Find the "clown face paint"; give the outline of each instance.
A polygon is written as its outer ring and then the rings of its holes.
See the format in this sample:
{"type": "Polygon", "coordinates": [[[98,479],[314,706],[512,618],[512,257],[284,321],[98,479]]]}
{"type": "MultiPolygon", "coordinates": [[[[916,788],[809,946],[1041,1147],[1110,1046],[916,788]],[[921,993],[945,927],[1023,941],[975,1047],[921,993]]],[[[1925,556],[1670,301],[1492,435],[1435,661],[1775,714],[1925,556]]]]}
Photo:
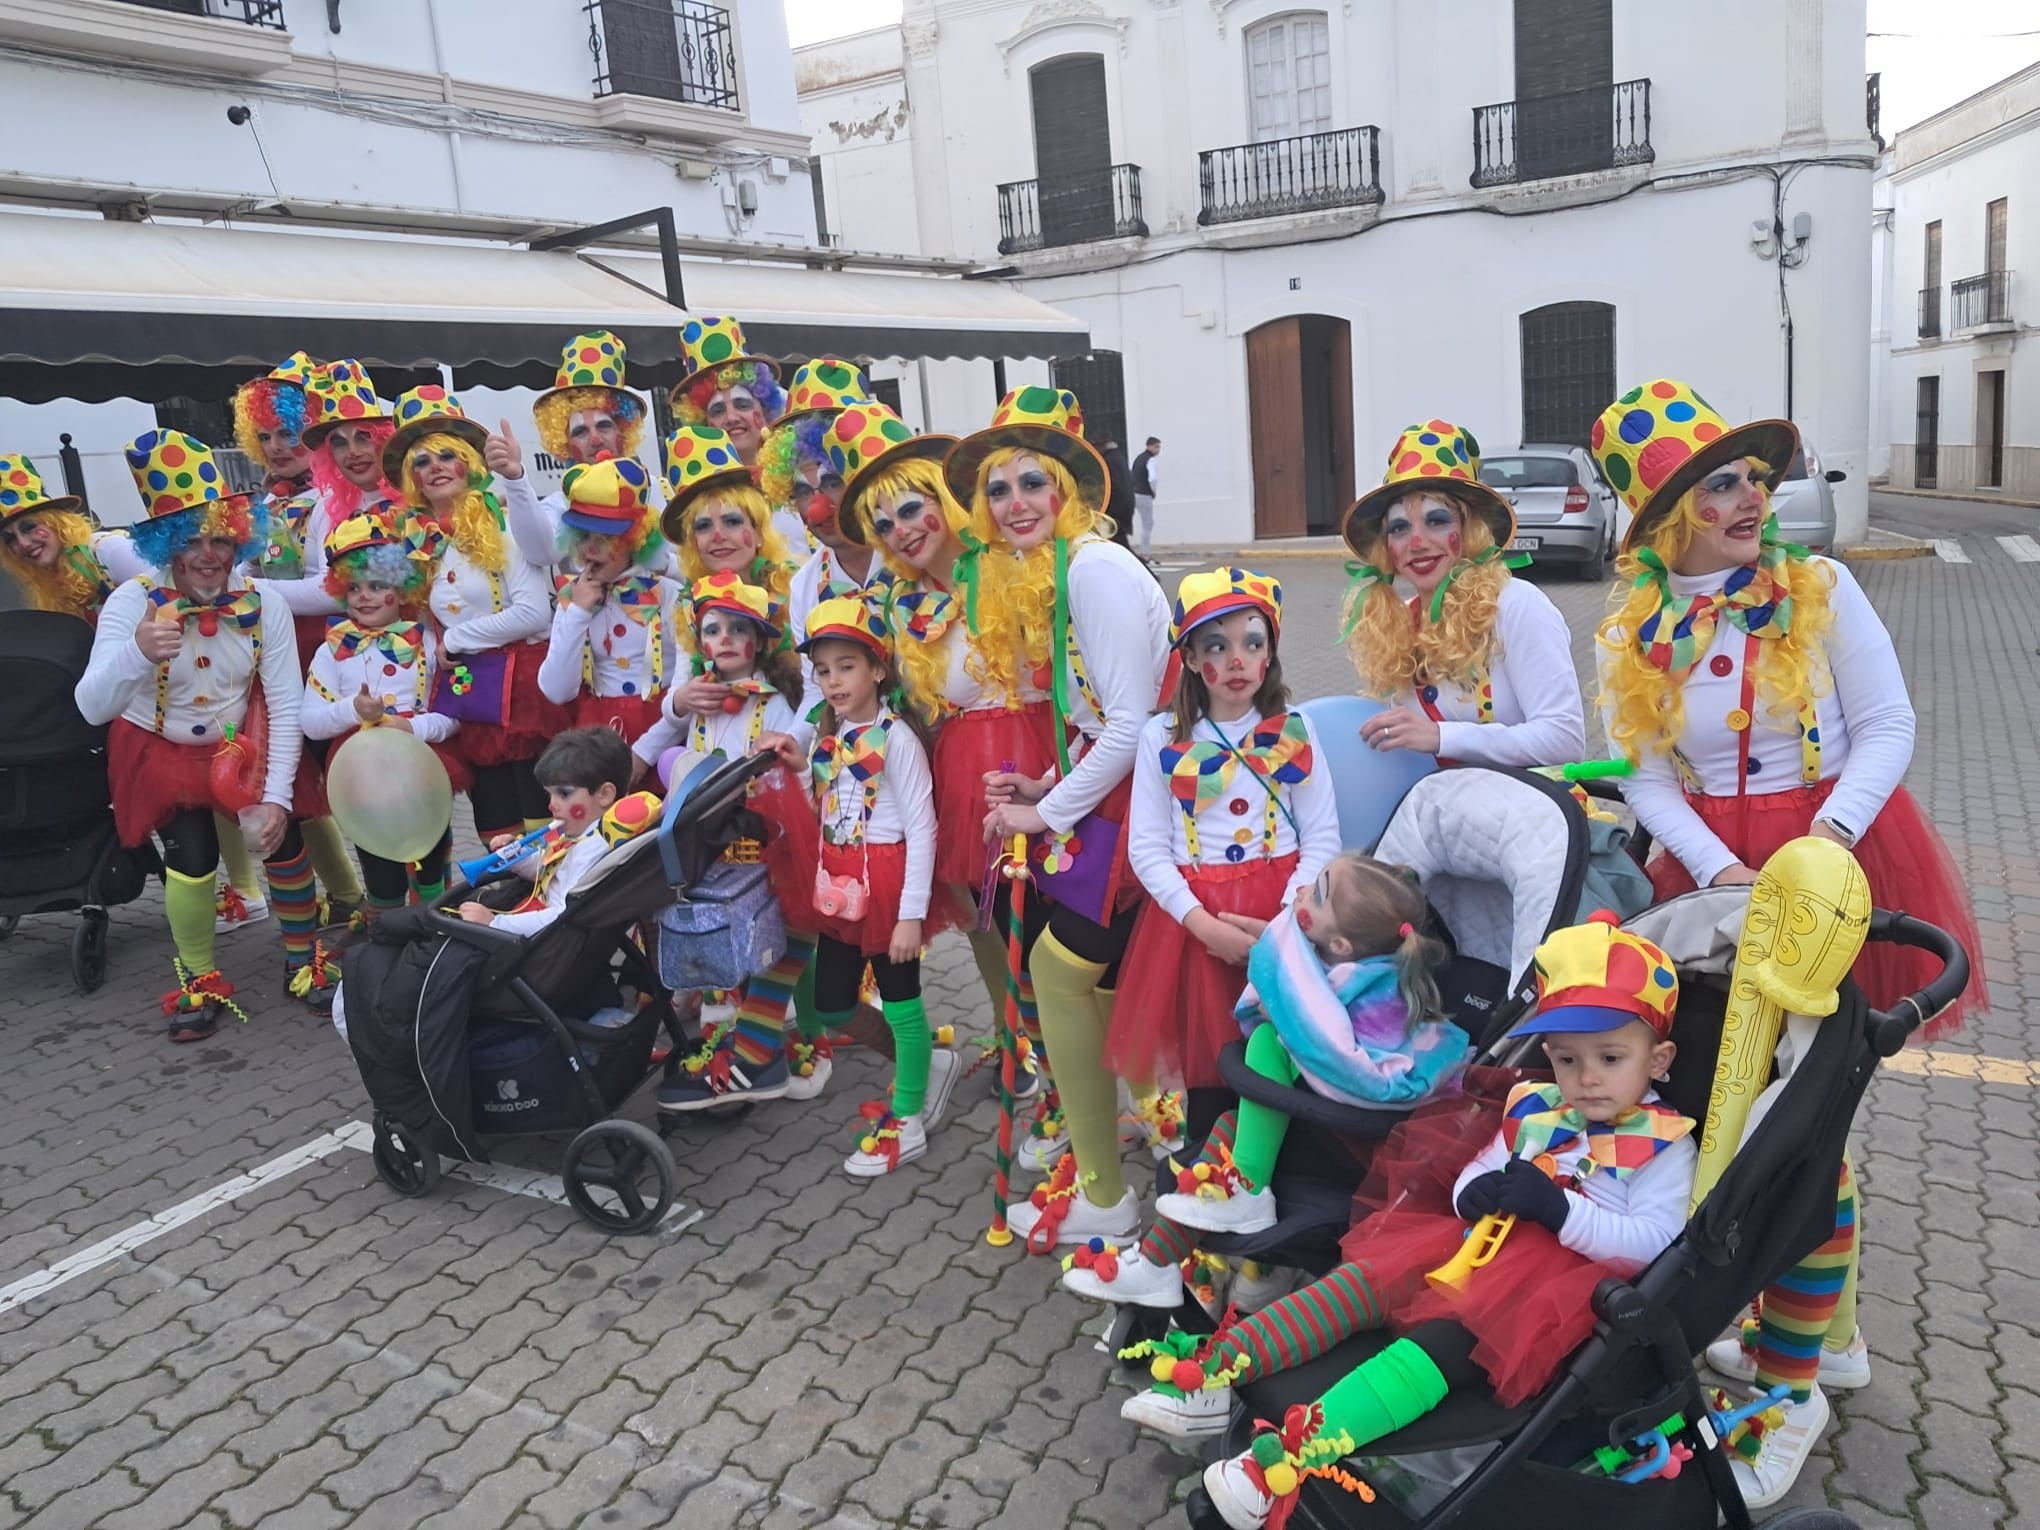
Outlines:
{"type": "Polygon", "coordinates": [[[587,533],[579,541],[576,552],[583,569],[593,578],[603,583],[610,583],[620,577],[628,565],[629,555],[625,543],[619,538],[597,533],[587,533]]]}
{"type": "Polygon", "coordinates": [[[740,384],[713,394],[706,410],[708,424],[727,433],[740,458],[748,465],[753,461],[760,445],[766,422],[764,411],[747,386],[740,384]]]}
{"type": "Polygon", "coordinates": [[[343,476],[358,488],[373,489],[383,482],[379,449],[368,424],[339,425],[326,438],[326,448],[333,463],[343,476]]]}
{"type": "Polygon", "coordinates": [[[585,787],[550,784],[547,788],[549,812],[560,824],[568,837],[575,837],[594,826],[616,799],[616,788],[611,784],[606,783],[593,791],[585,787]]]}
{"type": "Polygon", "coordinates": [[[808,527],[818,531],[834,522],[844,488],[843,479],[833,469],[815,462],[801,462],[793,487],[794,508],[808,527]]]}
{"type": "Polygon", "coordinates": [[[258,428],[256,432],[259,449],[271,475],[283,478],[294,478],[308,471],[312,453],[305,448],[297,437],[282,429],[258,428]]]}
{"type": "Polygon", "coordinates": [[[180,595],[197,600],[214,599],[225,592],[238,547],[231,539],[216,537],[194,537],[171,560],[172,580],[180,595]]]}
{"type": "Polygon", "coordinates": [[[870,507],[870,533],[897,558],[918,573],[941,564],[945,556],[953,562],[956,547],[939,505],[915,489],[899,494],[877,494],[870,507]]]}
{"type": "Polygon", "coordinates": [[[1015,551],[1025,553],[1052,540],[1062,501],[1055,483],[1034,453],[1022,453],[992,469],[984,486],[990,515],[999,532],[1015,551]]]}
{"type": "Polygon", "coordinates": [[[711,610],[702,617],[699,627],[699,641],[702,654],[710,662],[718,678],[730,680],[748,677],[754,672],[758,650],[759,631],[752,621],[729,612],[711,610]]]}
{"type": "Polygon", "coordinates": [[[569,455],[576,463],[589,464],[619,455],[622,449],[620,428],[614,416],[605,410],[578,410],[569,415],[566,444],[569,455]]]}
{"type": "Polygon", "coordinates": [[[1208,689],[1208,714],[1214,721],[1225,722],[1237,719],[1253,708],[1253,701],[1269,671],[1275,651],[1265,616],[1258,611],[1239,611],[1201,625],[1187,638],[1187,659],[1208,689]]]}
{"type": "Polygon", "coordinates": [[[456,452],[449,450],[436,452],[420,449],[414,451],[409,460],[410,470],[420,490],[433,508],[445,508],[467,488],[467,467],[456,452]]]}
{"type": "Polygon", "coordinates": [[[1419,493],[1406,496],[1390,507],[1382,525],[1390,571],[1407,579],[1421,596],[1430,596],[1462,553],[1463,515],[1455,503],[1439,495],[1419,493]]]}
{"type": "Polygon", "coordinates": [[[1712,472],[1697,486],[1688,523],[1693,537],[1674,567],[1681,574],[1708,574],[1756,562],[1761,553],[1761,533],[1766,510],[1765,496],[1759,472],[1744,462],[1732,462],[1712,472]]]}
{"type": "Polygon", "coordinates": [[[361,628],[375,630],[389,626],[399,616],[399,595],[394,587],[370,580],[360,580],[349,588],[346,603],[347,614],[361,628]]]}
{"type": "Polygon", "coordinates": [[[54,531],[49,525],[31,513],[22,515],[0,527],[0,541],[28,563],[43,568],[54,568],[64,551],[54,531]]]}
{"type": "Polygon", "coordinates": [[[707,495],[694,508],[689,531],[696,551],[710,572],[729,570],[747,574],[758,554],[759,532],[742,508],[707,495]]]}

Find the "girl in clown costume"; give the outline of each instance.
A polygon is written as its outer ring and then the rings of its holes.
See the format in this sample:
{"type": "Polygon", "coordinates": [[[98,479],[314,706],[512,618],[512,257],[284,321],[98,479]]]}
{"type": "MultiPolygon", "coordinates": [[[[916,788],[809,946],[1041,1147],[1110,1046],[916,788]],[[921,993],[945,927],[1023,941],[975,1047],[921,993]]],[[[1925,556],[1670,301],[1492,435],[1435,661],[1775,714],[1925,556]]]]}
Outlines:
{"type": "MultiPolygon", "coordinates": [[[[682,379],[669,393],[673,415],[682,427],[706,428],[723,432],[755,486],[763,470],[763,450],[768,430],[787,408],[787,395],[778,382],[774,363],[750,353],[741,325],[731,317],[704,317],[687,321],[680,332],[682,379]]],[[[795,565],[807,557],[809,543],[805,524],[790,505],[768,506],[773,526],[795,565]]]]}
{"type": "Polygon", "coordinates": [[[95,623],[107,599],[123,582],[152,572],[128,534],[95,530],[78,496],[51,496],[31,461],[23,455],[0,453],[0,567],[17,581],[33,609],[62,612],[95,623]]]}
{"type": "Polygon", "coordinates": [[[666,441],[667,502],[661,516],[666,541],[675,550],[681,574],[689,585],[715,572],[728,571],[767,590],[776,602],[786,603],[797,566],[763,493],[756,487],[731,438],[717,427],[681,426],[666,441]]]}
{"type": "Polygon", "coordinates": [[[125,449],[146,509],[133,531],[137,552],[164,573],[123,583],[102,607],[88,668],[75,690],[80,713],[90,722],[109,725],[108,760],[118,837],[131,847],[156,834],[163,848],[166,912],[176,946],[177,987],[163,998],[173,1042],[211,1036],[236,990],[215,964],[214,877],[219,856],[213,813],[237,816],[264,863],[285,949],[288,986],[318,1009],[329,1003],[333,978],[316,941],[317,907],[312,871],[293,812],[323,811],[323,804],[298,800],[317,789],[300,774],[299,673],[289,609],[237,571],[264,544],[262,518],[247,496],[230,494],[209,448],[177,432],[155,430],[125,449]]]}
{"type": "MultiPolygon", "coordinates": [[[[542,449],[556,461],[586,466],[612,458],[636,459],[648,413],[643,399],[626,389],[626,348],[621,338],[606,330],[574,336],[564,348],[554,387],[535,398],[532,411],[542,449]]],[[[541,499],[515,490],[513,481],[522,475],[521,457],[514,473],[497,469],[506,487],[505,517],[520,553],[536,566],[552,565],[560,556],[559,539],[567,501],[563,490],[541,499]]],[[[663,553],[654,570],[664,572],[663,553]]],[[[511,440],[506,424],[502,439],[511,440]]]]}
{"type": "Polygon", "coordinates": [[[1407,428],[1392,449],[1383,482],[1347,510],[1341,534],[1357,556],[1345,622],[1350,652],[1361,677],[1361,693],[1393,704],[1362,725],[1361,737],[1375,749],[1411,749],[1459,762],[1528,767],[1577,761],[1585,749],[1584,711],[1564,618],[1543,591],[1511,576],[1514,515],[1507,502],[1479,479],[1479,449],[1470,432],[1437,419],[1407,428]],[[1397,583],[1413,592],[1406,603],[1397,583]]]}

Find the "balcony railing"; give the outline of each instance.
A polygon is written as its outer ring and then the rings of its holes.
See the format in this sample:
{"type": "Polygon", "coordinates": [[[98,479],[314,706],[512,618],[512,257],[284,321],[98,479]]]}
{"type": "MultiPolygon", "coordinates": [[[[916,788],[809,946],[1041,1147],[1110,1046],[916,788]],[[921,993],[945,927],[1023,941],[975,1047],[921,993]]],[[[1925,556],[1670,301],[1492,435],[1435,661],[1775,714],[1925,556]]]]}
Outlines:
{"type": "Polygon", "coordinates": [[[1886,144],[1881,134],[1881,72],[1870,72],[1866,78],[1866,123],[1869,135],[1881,151],[1886,144]]]}
{"type": "Polygon", "coordinates": [[[588,46],[594,65],[594,95],[637,95],[697,106],[739,110],[738,75],[729,10],[699,0],[583,0],[589,20],[588,46]]]}
{"type": "Polygon", "coordinates": [[[1655,160],[1650,138],[1650,79],[1644,79],[1473,108],[1475,166],[1470,182],[1476,188],[1578,174],[1655,160]]]}
{"type": "Polygon", "coordinates": [[[281,31],[285,29],[282,0],[124,0],[129,4],[191,16],[236,20],[249,25],[281,31]]]}
{"type": "Polygon", "coordinates": [[[1950,288],[1951,327],[1956,331],[2011,322],[2010,271],[1989,272],[1954,282],[1950,288]]]}
{"type": "Polygon", "coordinates": [[[1200,157],[1201,208],[1198,221],[1204,225],[1383,202],[1384,196],[1379,180],[1378,129],[1373,125],[1201,152],[1200,157]]]}
{"type": "Polygon", "coordinates": [[[998,191],[1001,254],[1011,254],[1119,237],[1146,237],[1148,230],[1143,218],[1139,165],[1124,164],[1047,182],[1032,180],[1001,184],[998,191]]]}
{"type": "Polygon", "coordinates": [[[1941,286],[1936,285],[1919,289],[1918,336],[1922,338],[1937,338],[1942,334],[1941,313],[1941,286]]]}

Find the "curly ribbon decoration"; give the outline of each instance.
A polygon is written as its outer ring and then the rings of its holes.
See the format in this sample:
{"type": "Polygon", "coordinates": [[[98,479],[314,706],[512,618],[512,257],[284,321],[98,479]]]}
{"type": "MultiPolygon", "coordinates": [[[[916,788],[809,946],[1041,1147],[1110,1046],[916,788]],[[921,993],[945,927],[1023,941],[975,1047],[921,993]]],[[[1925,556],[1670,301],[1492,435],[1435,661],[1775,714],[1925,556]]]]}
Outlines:
{"type": "Polygon", "coordinates": [[[1344,566],[1349,578],[1347,612],[1340,634],[1341,642],[1350,637],[1358,621],[1368,593],[1377,585],[1392,589],[1394,580],[1392,575],[1367,562],[1348,560],[1344,566]]]}
{"type": "Polygon", "coordinates": [[[1506,553],[1498,547],[1491,546],[1470,559],[1463,560],[1450,569],[1433,594],[1429,608],[1429,618],[1434,623],[1442,620],[1443,604],[1447,593],[1459,575],[1468,569],[1499,559],[1512,571],[1530,566],[1531,558],[1527,553],[1506,553]]]}

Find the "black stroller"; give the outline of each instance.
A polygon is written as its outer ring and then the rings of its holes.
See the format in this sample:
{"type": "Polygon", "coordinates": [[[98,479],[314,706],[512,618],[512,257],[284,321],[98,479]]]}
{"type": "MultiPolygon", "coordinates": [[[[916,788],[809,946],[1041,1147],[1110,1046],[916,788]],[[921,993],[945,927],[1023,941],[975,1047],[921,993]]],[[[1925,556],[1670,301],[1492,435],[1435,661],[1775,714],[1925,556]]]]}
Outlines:
{"type": "Polygon", "coordinates": [[[12,934],[23,915],[77,911],[81,915],[71,944],[71,971],[79,991],[90,993],[103,984],[106,968],[110,907],[134,901],[161,867],[152,845],[129,851],[118,845],[107,773],[106,729],[88,724],[78,712],[72,694],[89,661],[94,629],[81,619],[54,611],[0,612],[0,940],[12,934]]]}
{"type": "Polygon", "coordinates": [[[627,1233],[655,1229],[673,1205],[677,1169],[669,1151],[652,1129],[612,1114],[660,1068],[655,1060],[687,1045],[671,993],[634,933],[703,876],[724,848],[747,831],[744,787],[772,761],[754,756],[677,779],[660,826],[615,846],[574,889],[560,918],[530,939],[461,920],[446,909],[475,896],[492,907],[513,905],[530,887],[512,871],[484,877],[479,886],[455,885],[437,909],[393,912],[347,954],[340,1012],[374,1110],[372,1157],[381,1179],[408,1198],[430,1194],[440,1179],[440,1155],[486,1163],[482,1136],[575,1133],[560,1166],[566,1199],[584,1218],[605,1231],[627,1233]],[[588,1022],[604,1011],[621,1021],[612,1027],[588,1022]],[[662,1031],[669,1047],[654,1053],[662,1031]]]}

